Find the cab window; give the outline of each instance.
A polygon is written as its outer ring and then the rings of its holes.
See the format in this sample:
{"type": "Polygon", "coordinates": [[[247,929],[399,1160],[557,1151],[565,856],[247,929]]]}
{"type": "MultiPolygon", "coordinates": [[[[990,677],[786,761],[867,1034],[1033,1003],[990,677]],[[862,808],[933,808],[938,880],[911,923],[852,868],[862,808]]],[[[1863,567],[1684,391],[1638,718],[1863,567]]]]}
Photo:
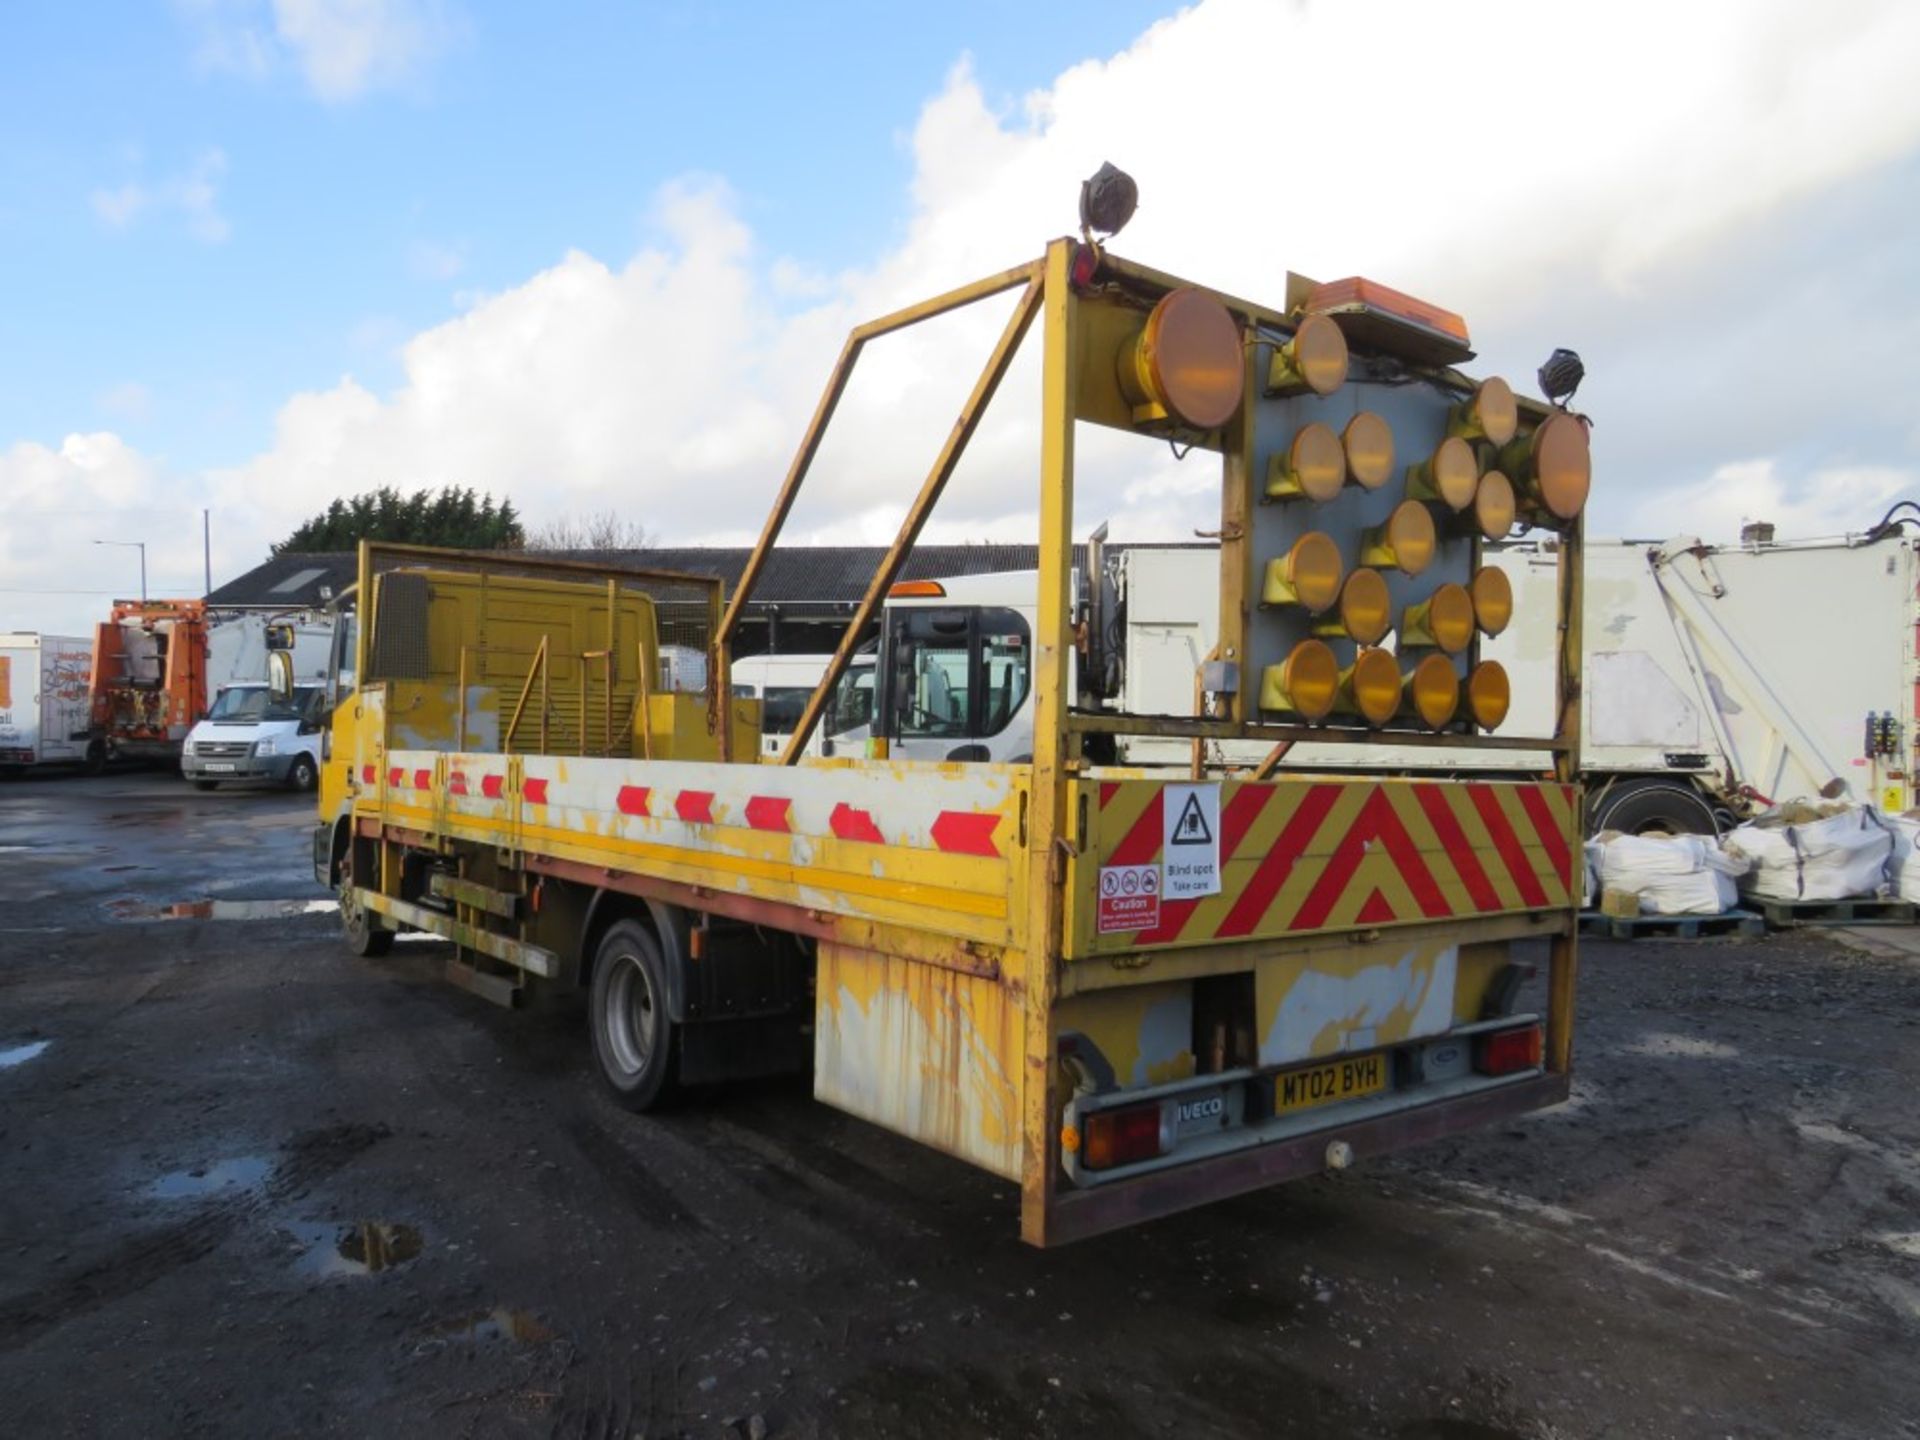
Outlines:
{"type": "Polygon", "coordinates": [[[888,619],[884,731],[897,737],[986,738],[1005,730],[1026,699],[1030,683],[1030,638],[1027,623],[1017,612],[1001,608],[947,609],[918,607],[897,609],[888,619]]]}

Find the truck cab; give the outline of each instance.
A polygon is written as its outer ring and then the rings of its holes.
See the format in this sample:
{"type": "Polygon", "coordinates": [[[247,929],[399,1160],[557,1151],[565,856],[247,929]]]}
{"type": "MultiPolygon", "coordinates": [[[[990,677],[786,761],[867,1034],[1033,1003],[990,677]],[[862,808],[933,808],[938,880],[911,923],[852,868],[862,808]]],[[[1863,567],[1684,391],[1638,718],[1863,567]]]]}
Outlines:
{"type": "MultiPolygon", "coordinates": [[[[901,759],[1010,763],[1031,760],[1033,745],[1032,635],[1038,589],[1038,573],[1024,571],[897,584],[886,602],[878,653],[867,679],[876,689],[878,733],[887,739],[889,755],[901,759]]],[[[858,732],[849,722],[857,707],[861,669],[849,667],[826,718],[836,744],[853,740],[858,732]]]]}
{"type": "Polygon", "coordinates": [[[228,781],[266,781],[304,792],[313,789],[320,772],[327,711],[324,688],[317,685],[299,685],[288,699],[274,699],[266,682],[229,685],[221,690],[204,718],[193,727],[182,749],[181,772],[200,789],[211,790],[228,781]]]}

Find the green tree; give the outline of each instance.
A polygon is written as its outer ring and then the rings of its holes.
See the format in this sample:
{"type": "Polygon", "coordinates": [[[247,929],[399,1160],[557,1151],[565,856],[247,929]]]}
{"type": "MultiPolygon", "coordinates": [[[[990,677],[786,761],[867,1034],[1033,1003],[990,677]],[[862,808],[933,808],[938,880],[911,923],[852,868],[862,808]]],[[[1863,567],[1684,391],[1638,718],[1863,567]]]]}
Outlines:
{"type": "Polygon", "coordinates": [[[510,500],[494,501],[490,494],[479,495],[470,487],[448,485],[435,492],[422,489],[405,496],[389,485],[345,499],[335,498],[323,512],[304,521],[286,539],[271,546],[273,554],[351,551],[363,539],[464,549],[520,549],[525,543],[525,534],[510,500]]]}

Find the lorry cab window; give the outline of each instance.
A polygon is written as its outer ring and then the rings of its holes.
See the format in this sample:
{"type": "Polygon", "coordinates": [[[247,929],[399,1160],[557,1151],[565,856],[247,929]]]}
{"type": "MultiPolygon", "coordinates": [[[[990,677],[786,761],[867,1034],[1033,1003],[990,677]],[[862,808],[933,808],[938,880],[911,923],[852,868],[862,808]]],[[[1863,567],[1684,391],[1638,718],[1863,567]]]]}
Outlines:
{"type": "Polygon", "coordinates": [[[875,672],[872,664],[863,664],[850,669],[842,675],[829,702],[826,725],[828,733],[836,735],[871,723],[873,719],[875,688],[875,672]]]}
{"type": "Polygon", "coordinates": [[[1018,612],[997,606],[962,609],[902,608],[889,620],[889,732],[903,737],[987,737],[1004,730],[1025,699],[1030,680],[1028,625],[1018,612]]]}
{"type": "Polygon", "coordinates": [[[793,732],[813,692],[810,686],[769,685],[763,692],[762,728],[765,733],[787,735],[793,732]]]}
{"type": "Polygon", "coordinates": [[[357,613],[350,608],[337,612],[333,641],[329,658],[329,676],[327,692],[336,706],[341,698],[354,692],[357,687],[357,677],[355,671],[357,651],[357,613]]]}

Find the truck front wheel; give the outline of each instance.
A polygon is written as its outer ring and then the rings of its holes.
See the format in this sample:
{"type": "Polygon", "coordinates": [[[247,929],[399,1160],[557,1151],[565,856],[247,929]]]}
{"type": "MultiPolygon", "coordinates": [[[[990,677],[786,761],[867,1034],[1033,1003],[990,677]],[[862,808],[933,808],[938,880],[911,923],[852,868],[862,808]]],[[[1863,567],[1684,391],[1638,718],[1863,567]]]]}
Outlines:
{"type": "Polygon", "coordinates": [[[342,921],[343,937],[350,952],[361,958],[377,958],[386,954],[393,944],[395,932],[379,923],[379,917],[360,903],[350,874],[343,874],[339,895],[339,908],[342,921]]]}
{"type": "Polygon", "coordinates": [[[677,1034],[668,1012],[665,966],[657,941],[643,925],[630,919],[613,924],[601,941],[594,962],[589,1007],[593,1046],[602,1078],[616,1100],[627,1109],[645,1111],[660,1102],[671,1090],[677,1034]]]}
{"type": "Polygon", "coordinates": [[[289,788],[298,792],[310,792],[314,787],[317,777],[317,771],[312,759],[304,753],[296,756],[289,770],[287,782],[289,788]]]}

